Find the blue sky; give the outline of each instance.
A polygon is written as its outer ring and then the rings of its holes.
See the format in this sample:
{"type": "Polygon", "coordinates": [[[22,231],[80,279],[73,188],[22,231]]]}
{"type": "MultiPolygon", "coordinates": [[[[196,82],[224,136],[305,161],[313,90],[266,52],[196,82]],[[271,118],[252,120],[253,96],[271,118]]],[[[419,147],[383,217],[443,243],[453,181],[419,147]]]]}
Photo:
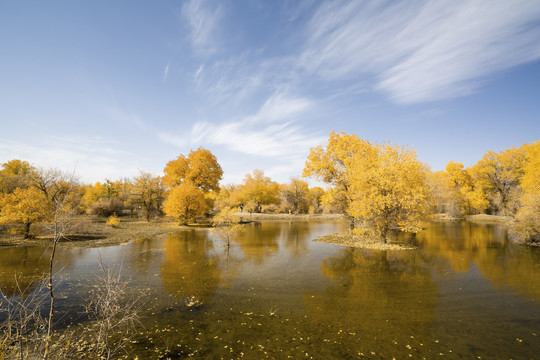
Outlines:
{"type": "Polygon", "coordinates": [[[540,139],[540,2],[536,0],[436,1],[153,1],[1,1],[0,5],[0,163],[17,157],[37,165],[75,171],[84,183],[137,176],[139,169],[159,175],[168,161],[202,145],[216,155],[224,171],[224,183],[239,183],[246,173],[258,168],[279,182],[286,182],[290,176],[300,175],[310,147],[325,143],[331,130],[346,131],[373,142],[389,141],[415,147],[419,158],[439,171],[451,160],[473,165],[488,150],[499,151],[540,139]]]}

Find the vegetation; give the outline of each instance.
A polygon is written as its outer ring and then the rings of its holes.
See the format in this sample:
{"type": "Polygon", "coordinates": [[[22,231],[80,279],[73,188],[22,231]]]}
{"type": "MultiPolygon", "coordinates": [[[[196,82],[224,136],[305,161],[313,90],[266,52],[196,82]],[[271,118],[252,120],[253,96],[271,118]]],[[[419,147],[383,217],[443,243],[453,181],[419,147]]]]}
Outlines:
{"type": "Polygon", "coordinates": [[[311,148],[302,176],[327,184],[326,189],[318,187],[310,188],[308,182],[299,177],[291,177],[288,183],[278,184],[259,169],[247,174],[241,184],[219,185],[223,172],[215,156],[208,149],[198,148],[167,163],[162,177],[141,171],[135,178],[84,185],[55,178],[55,170],[38,169],[23,160],[15,159],[4,163],[0,172],[0,224],[8,231],[19,231],[26,240],[36,235],[38,229],[54,224],[55,208],[54,202],[61,198],[65,207],[71,215],[87,214],[107,218],[117,214],[118,218],[136,216],[149,222],[166,215],[181,224],[191,223],[204,216],[229,212],[300,214],[342,214],[351,231],[386,241],[389,231],[418,231],[423,221],[431,214],[443,214],[452,219],[471,215],[490,214],[509,216],[514,219],[512,229],[514,235],[524,241],[538,241],[540,228],[538,177],[539,142],[499,152],[488,151],[475,165],[467,168],[462,164],[451,160],[442,171],[431,171],[428,166],[419,162],[413,149],[388,143],[374,144],[355,135],[331,132],[326,146],[311,148]],[[63,198],[68,188],[69,197],[63,198]]]}
{"type": "Polygon", "coordinates": [[[230,247],[230,242],[246,230],[240,223],[241,219],[236,214],[234,210],[228,207],[225,208],[221,209],[219,213],[213,218],[213,224],[214,228],[212,229],[215,234],[227,243],[227,247],[230,247]]]}

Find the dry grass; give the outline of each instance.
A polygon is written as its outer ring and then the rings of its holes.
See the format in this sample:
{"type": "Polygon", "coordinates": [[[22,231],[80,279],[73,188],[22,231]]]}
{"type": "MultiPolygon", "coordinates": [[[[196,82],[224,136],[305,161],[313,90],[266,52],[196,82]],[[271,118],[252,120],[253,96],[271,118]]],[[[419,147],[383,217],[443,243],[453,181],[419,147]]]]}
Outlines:
{"type": "Polygon", "coordinates": [[[389,242],[385,244],[378,240],[358,237],[345,234],[329,234],[313,240],[343,246],[361,248],[375,250],[407,250],[416,249],[413,246],[406,244],[391,243],[389,242]]]}
{"type": "Polygon", "coordinates": [[[342,218],[342,214],[304,214],[298,215],[290,214],[277,214],[255,213],[250,214],[245,211],[242,213],[236,213],[235,215],[240,217],[244,221],[255,221],[282,220],[308,221],[317,220],[338,220],[342,218]]]}
{"type": "MultiPolygon", "coordinates": [[[[107,226],[105,218],[97,218],[82,216],[76,220],[75,225],[71,230],[59,244],[61,246],[84,247],[98,247],[119,245],[135,239],[155,237],[167,233],[189,228],[184,226],[179,226],[178,223],[164,219],[150,222],[127,218],[120,218],[121,220],[117,227],[107,226]]],[[[52,235],[44,231],[34,238],[24,240],[21,234],[11,234],[3,230],[0,234],[0,246],[21,246],[49,244],[52,239],[52,235]]]]}

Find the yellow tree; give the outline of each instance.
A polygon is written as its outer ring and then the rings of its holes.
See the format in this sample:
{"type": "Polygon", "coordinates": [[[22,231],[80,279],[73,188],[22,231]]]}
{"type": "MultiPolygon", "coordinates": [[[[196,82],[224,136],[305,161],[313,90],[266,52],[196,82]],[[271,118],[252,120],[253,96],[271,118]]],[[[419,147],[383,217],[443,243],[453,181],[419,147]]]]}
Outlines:
{"type": "Polygon", "coordinates": [[[181,185],[173,187],[163,205],[164,210],[166,214],[178,220],[183,225],[196,220],[197,216],[201,216],[205,214],[206,206],[205,197],[203,191],[189,181],[184,181],[181,185]]]}
{"type": "Polygon", "coordinates": [[[518,148],[513,148],[497,153],[493,151],[488,151],[483,157],[471,170],[482,188],[491,193],[493,200],[499,202],[499,210],[504,214],[514,212],[509,206],[513,195],[519,188],[520,182],[523,175],[523,168],[525,161],[525,146],[518,148]]]}
{"type": "Polygon", "coordinates": [[[280,201],[279,197],[280,185],[270,179],[270,177],[265,176],[263,171],[257,169],[250,173],[246,174],[243,185],[240,188],[241,195],[240,196],[241,202],[245,205],[247,210],[250,212],[256,211],[259,206],[273,204],[279,205],[280,201]]]}
{"type": "Polygon", "coordinates": [[[455,201],[459,204],[461,211],[459,212],[470,214],[474,212],[482,212],[489,206],[489,202],[481,186],[481,182],[475,184],[474,178],[470,175],[469,170],[464,168],[463,164],[451,161],[450,161],[445,169],[454,192],[455,201]]]}
{"type": "Polygon", "coordinates": [[[324,189],[320,187],[314,187],[309,189],[307,198],[308,204],[308,210],[310,214],[318,212],[320,208],[322,203],[322,199],[325,193],[324,189]]]}
{"type": "Polygon", "coordinates": [[[374,145],[369,156],[354,156],[349,166],[351,196],[352,200],[349,211],[351,216],[363,221],[370,233],[378,237],[385,243],[388,230],[397,230],[411,232],[418,232],[421,228],[421,224],[428,213],[429,188],[428,188],[423,164],[416,159],[416,152],[408,148],[390,144],[374,145]]]}
{"type": "Polygon", "coordinates": [[[32,224],[46,219],[51,216],[51,208],[48,203],[48,200],[41,191],[34,187],[25,189],[17,188],[10,194],[6,194],[0,195],[0,223],[7,224],[22,224],[24,227],[23,235],[25,240],[30,237],[30,229],[32,224]]]}
{"type": "Polygon", "coordinates": [[[32,175],[35,170],[28,162],[19,160],[20,159],[14,159],[2,164],[2,168],[0,171],[0,193],[11,193],[17,188],[26,188],[30,185],[29,183],[32,175]]]}
{"type": "Polygon", "coordinates": [[[540,140],[526,147],[526,161],[523,168],[524,173],[521,185],[522,185],[523,193],[520,200],[521,206],[517,213],[515,218],[516,222],[514,228],[514,232],[525,240],[534,241],[540,241],[540,140]]]}
{"type": "Polygon", "coordinates": [[[165,175],[163,179],[164,184],[168,187],[178,186],[187,180],[199,188],[206,192],[211,191],[219,191],[219,186],[218,184],[222,177],[223,172],[215,156],[208,150],[201,147],[195,151],[191,150],[188,156],[181,155],[176,159],[168,162],[164,170],[165,175]]]}
{"type": "Polygon", "coordinates": [[[149,221],[154,217],[160,214],[164,197],[165,190],[160,176],[155,177],[151,174],[143,171],[141,171],[139,175],[134,178],[134,185],[131,187],[133,203],[140,208],[143,216],[149,221]]]}
{"type": "Polygon", "coordinates": [[[368,141],[360,139],[357,135],[349,135],[343,132],[341,134],[331,131],[327,147],[319,146],[311,149],[307,159],[303,173],[303,177],[311,177],[328,184],[332,185],[332,189],[326,193],[323,198],[323,202],[330,206],[333,210],[343,214],[348,222],[351,229],[354,228],[354,218],[350,213],[350,205],[352,201],[351,192],[350,173],[350,163],[353,158],[359,157],[372,156],[376,152],[374,148],[368,141]]]}
{"type": "Polygon", "coordinates": [[[291,177],[290,182],[282,186],[281,192],[281,196],[286,206],[295,213],[303,212],[305,213],[308,209],[308,201],[309,187],[306,182],[301,180],[297,177],[291,177]]]}

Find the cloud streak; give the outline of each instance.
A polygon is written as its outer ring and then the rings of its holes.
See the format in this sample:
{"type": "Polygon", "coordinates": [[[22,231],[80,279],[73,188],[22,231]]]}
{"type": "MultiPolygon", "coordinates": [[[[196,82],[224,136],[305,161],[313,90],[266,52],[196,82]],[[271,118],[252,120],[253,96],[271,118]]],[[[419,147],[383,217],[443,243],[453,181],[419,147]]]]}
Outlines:
{"type": "Polygon", "coordinates": [[[451,98],[469,94],[479,86],[481,79],[495,72],[540,59],[540,27],[537,22],[540,17],[540,2],[530,1],[461,1],[445,0],[441,1],[413,2],[408,1],[394,2],[348,2],[338,1],[322,4],[306,27],[307,41],[299,61],[301,67],[325,80],[337,80],[352,76],[372,75],[375,79],[375,88],[386,93],[395,101],[401,103],[417,103],[451,98]]]}
{"type": "Polygon", "coordinates": [[[215,39],[218,26],[223,14],[222,13],[222,7],[218,5],[214,7],[208,0],[191,0],[184,3],[182,9],[182,16],[187,20],[190,30],[190,38],[192,45],[197,52],[202,55],[210,55],[216,52],[217,46],[215,39]]]}
{"type": "Polygon", "coordinates": [[[265,102],[255,114],[243,117],[241,120],[224,122],[220,124],[216,124],[200,121],[194,124],[188,138],[183,137],[164,132],[159,134],[160,140],[180,147],[188,144],[199,144],[220,145],[239,153],[269,157],[285,157],[302,152],[323,139],[310,133],[307,133],[293,123],[313,108],[313,104],[310,100],[303,98],[288,97],[281,93],[275,93],[265,102]]]}

